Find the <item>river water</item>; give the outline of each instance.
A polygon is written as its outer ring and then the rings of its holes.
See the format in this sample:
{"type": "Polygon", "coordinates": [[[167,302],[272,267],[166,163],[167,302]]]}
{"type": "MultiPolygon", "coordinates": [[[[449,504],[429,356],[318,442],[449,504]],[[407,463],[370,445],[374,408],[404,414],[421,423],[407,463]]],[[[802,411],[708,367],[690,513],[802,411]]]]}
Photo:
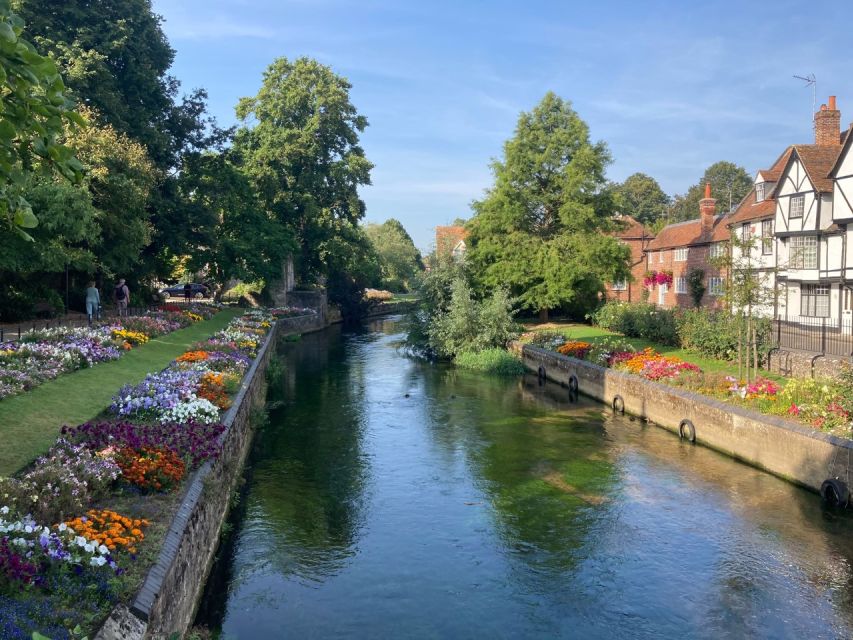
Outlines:
{"type": "Polygon", "coordinates": [[[270,424],[259,433],[243,497],[232,517],[233,530],[208,583],[198,622],[228,638],[853,638],[853,517],[822,508],[819,497],[706,449],[687,444],[660,428],[613,414],[592,401],[569,402],[565,389],[530,378],[503,380],[410,360],[399,349],[399,324],[385,319],[353,333],[333,328],[278,347],[285,373],[271,393],[270,424]]]}

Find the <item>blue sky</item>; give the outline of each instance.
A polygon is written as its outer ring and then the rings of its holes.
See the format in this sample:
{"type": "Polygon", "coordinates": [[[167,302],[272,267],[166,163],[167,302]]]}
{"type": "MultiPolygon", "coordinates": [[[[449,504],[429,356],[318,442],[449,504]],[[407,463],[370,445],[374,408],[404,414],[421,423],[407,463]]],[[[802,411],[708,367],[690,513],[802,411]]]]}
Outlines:
{"type": "Polygon", "coordinates": [[[512,135],[519,111],[532,108],[549,89],[570,101],[590,127],[593,139],[606,141],[614,159],[607,175],[618,181],[639,170],[654,176],[669,194],[684,192],[716,160],[731,160],[751,172],[769,165],[788,143],[812,141],[812,92],[791,76],[814,73],[818,80],[818,104],[837,94],[844,127],[853,119],[853,87],[850,80],[853,40],[849,36],[849,13],[842,2],[610,2],[478,1],[398,2],[374,0],[154,0],[155,10],[165,18],[164,30],[177,54],[172,72],[186,88],[205,87],[210,95],[210,108],[221,124],[233,124],[236,100],[257,93],[264,68],[276,57],[313,56],[351,81],[353,103],[371,122],[362,143],[373,164],[372,186],[362,189],[370,221],[400,218],[421,249],[430,249],[434,226],[470,215],[469,204],[491,184],[490,159],[500,156],[503,142],[512,135]]]}

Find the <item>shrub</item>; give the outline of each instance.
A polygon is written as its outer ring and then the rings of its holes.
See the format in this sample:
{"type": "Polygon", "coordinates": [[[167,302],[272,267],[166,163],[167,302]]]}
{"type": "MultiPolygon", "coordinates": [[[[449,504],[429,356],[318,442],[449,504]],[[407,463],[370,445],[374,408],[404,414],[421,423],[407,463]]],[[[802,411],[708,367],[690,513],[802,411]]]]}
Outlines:
{"type": "Polygon", "coordinates": [[[612,301],[605,304],[590,316],[593,323],[605,329],[621,333],[627,336],[641,338],[663,344],[675,346],[679,345],[678,331],[675,311],[667,309],[661,309],[650,303],[638,303],[634,304],[612,301]]]}
{"type": "MultiPolygon", "coordinates": [[[[732,360],[737,358],[738,336],[742,319],[727,312],[702,309],[695,309],[680,313],[678,320],[678,333],[680,340],[680,346],[714,358],[732,360]]],[[[755,318],[751,321],[756,330],[760,358],[763,363],[772,344],[772,323],[769,319],[755,318]]]]}
{"type": "Polygon", "coordinates": [[[519,359],[501,348],[489,348],[478,352],[464,351],[457,354],[454,361],[457,366],[475,371],[499,375],[520,375],[524,373],[524,366],[519,359]]]}

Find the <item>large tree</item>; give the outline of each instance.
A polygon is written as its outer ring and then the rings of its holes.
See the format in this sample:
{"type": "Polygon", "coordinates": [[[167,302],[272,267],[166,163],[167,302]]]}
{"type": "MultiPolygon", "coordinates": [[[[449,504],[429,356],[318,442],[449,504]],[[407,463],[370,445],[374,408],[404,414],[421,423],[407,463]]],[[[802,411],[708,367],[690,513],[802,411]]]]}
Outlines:
{"type": "Polygon", "coordinates": [[[654,178],[643,173],[634,173],[623,182],[614,185],[614,196],[617,208],[620,213],[630,216],[644,224],[652,224],[658,219],[665,216],[670,203],[670,199],[654,178]]]}
{"type": "Polygon", "coordinates": [[[249,177],[265,211],[295,236],[299,249],[296,262],[300,279],[307,281],[330,274],[330,265],[327,259],[341,229],[354,238],[355,232],[344,228],[356,225],[366,211],[358,192],[358,186],[370,184],[371,165],[359,143],[359,137],[367,125],[367,119],[358,113],[349,96],[351,84],[326,66],[308,58],[300,58],[292,62],[280,57],[270,65],[264,74],[262,87],[256,96],[241,99],[236,112],[242,123],[235,136],[234,148],[239,164],[249,177]]]}
{"type": "Polygon", "coordinates": [[[675,196],[668,218],[668,222],[677,222],[697,218],[699,214],[699,202],[704,196],[705,184],[710,183],[713,197],[717,199],[716,208],[717,213],[725,213],[734,208],[752,188],[753,182],[748,173],[742,167],[726,161],[719,161],[709,166],[698,183],[690,187],[685,194],[675,196]]]}
{"type": "Polygon", "coordinates": [[[495,182],[483,200],[474,203],[475,216],[469,221],[470,245],[468,255],[476,280],[485,290],[506,286],[523,307],[540,313],[540,317],[547,318],[548,310],[569,305],[592,307],[605,282],[628,276],[628,249],[601,232],[611,229],[613,209],[612,193],[606,188],[605,170],[610,158],[604,142],[590,142],[588,128],[568,102],[549,92],[533,110],[520,115],[514,136],[505,143],[503,159],[492,163],[495,182]]]}
{"type": "Polygon", "coordinates": [[[408,291],[417,275],[424,269],[420,254],[411,238],[403,226],[398,220],[391,218],[380,224],[367,224],[365,231],[373,246],[378,256],[381,272],[381,286],[394,291],[408,291]]]}

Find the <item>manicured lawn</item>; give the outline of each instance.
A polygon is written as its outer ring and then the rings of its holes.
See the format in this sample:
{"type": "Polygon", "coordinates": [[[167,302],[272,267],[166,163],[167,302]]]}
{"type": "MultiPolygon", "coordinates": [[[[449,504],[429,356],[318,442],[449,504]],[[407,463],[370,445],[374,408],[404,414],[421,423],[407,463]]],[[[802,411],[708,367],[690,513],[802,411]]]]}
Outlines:
{"type": "Polygon", "coordinates": [[[67,374],[23,394],[0,400],[0,476],[10,475],[28,464],[51,446],[63,425],[75,425],[94,418],[107,408],[113,395],[125,384],[138,382],[151,372],[159,371],[188,348],[192,343],[205,339],[228,324],[230,320],[243,311],[235,309],[226,309],[210,319],[150,341],[146,344],[135,348],[117,360],[67,374]]]}
{"type": "MultiPolygon", "coordinates": [[[[699,366],[703,371],[713,373],[722,373],[727,375],[738,376],[737,363],[730,362],[706,357],[691,351],[675,347],[663,345],[637,338],[625,338],[635,349],[640,350],[650,347],[661,354],[675,356],[699,366]]],[[[526,330],[544,330],[557,331],[572,339],[584,341],[593,343],[606,336],[621,335],[596,327],[582,324],[568,323],[549,323],[542,325],[535,323],[524,323],[526,330]]],[[[761,371],[762,376],[779,381],[784,379],[784,377],[765,371],[761,371]]]]}

